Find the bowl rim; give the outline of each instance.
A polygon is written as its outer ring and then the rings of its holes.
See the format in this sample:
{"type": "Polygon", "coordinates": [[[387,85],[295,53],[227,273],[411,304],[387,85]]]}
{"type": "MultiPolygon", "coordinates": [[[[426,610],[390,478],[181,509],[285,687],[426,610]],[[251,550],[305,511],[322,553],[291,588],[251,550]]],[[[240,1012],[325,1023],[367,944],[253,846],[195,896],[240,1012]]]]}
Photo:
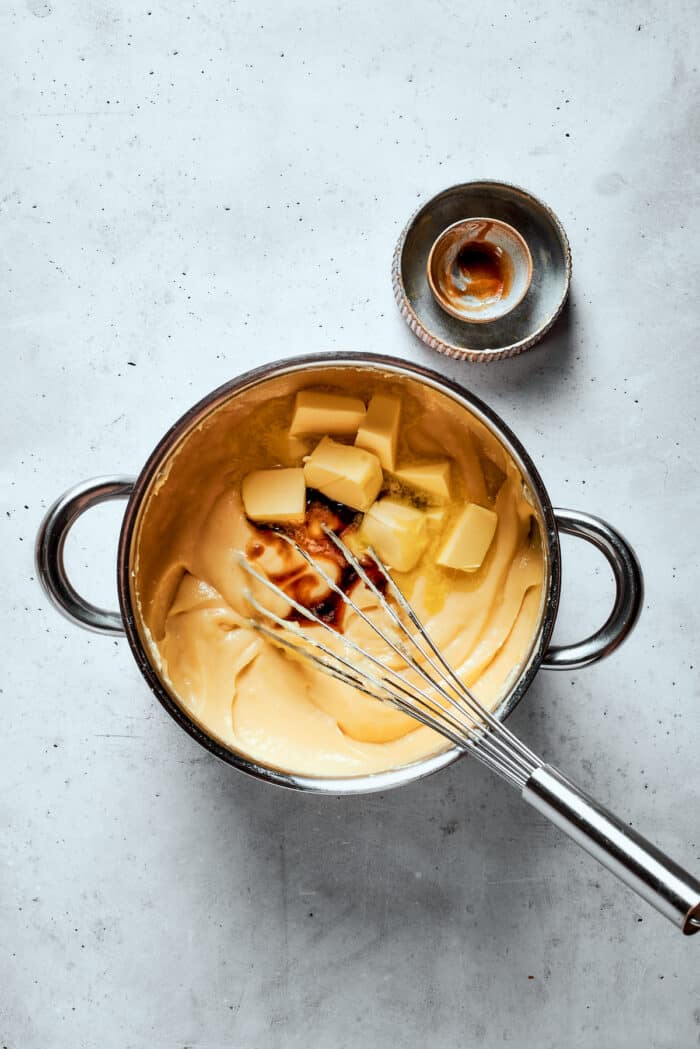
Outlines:
{"type": "MultiPolygon", "coordinates": [[[[476,216],[458,220],[446,227],[436,238],[431,247],[426,263],[426,275],[430,289],[437,304],[447,313],[464,323],[485,325],[501,319],[514,310],[523,300],[531,287],[533,276],[533,261],[529,247],[525,239],[517,229],[505,221],[485,216],[476,216]],[[526,264],[526,276],[520,294],[509,301],[507,307],[501,312],[488,316],[466,316],[453,306],[443,296],[433,277],[433,261],[436,251],[449,234],[472,223],[483,223],[487,222],[506,231],[511,238],[518,244],[526,264]]],[[[488,242],[488,235],[483,239],[488,242]]]]}
{"type": "Polygon", "coordinates": [[[124,627],[134,659],[155,696],[175,721],[199,744],[227,764],[257,778],[285,787],[319,794],[342,795],[379,792],[420,779],[450,765],[466,752],[454,747],[395,769],[349,777],[322,777],[297,774],[269,767],[240,752],[233,751],[205,732],[189,715],[167,688],[150,659],[141,634],[132,593],[134,542],[140,522],[140,514],[151,488],[168,459],[190,432],[232,397],[273,378],[313,368],[363,368],[400,377],[408,375],[449,396],[476,416],[506,448],[517,464],[536,499],[544,527],[543,544],[547,571],[540,623],[529,656],[517,679],[493,713],[501,720],[507,718],[533,682],[551,637],[559,603],[561,580],[561,554],[556,523],[549,495],[531,457],[504,421],[479,398],[459,384],[433,370],[396,357],[358,352],[305,354],[271,362],[248,371],[212,390],[184,413],[164,434],[142,467],[126,507],[119,538],[117,561],[117,588],[124,627]]]}
{"type": "Polygon", "coordinates": [[[551,207],[543,200],[517,184],[495,179],[474,179],[446,187],[421,203],[409,218],[399,235],[392,258],[391,275],[394,298],[402,317],[412,332],[428,347],[449,358],[477,363],[489,363],[514,357],[532,348],[544,338],[562,314],[570,293],[572,278],[572,258],[570,244],[563,224],[551,207]],[[460,191],[471,191],[479,187],[512,191],[527,198],[541,208],[555,228],[564,254],[565,270],[564,290],[555,310],[542,324],[520,340],[503,347],[478,349],[458,346],[435,334],[426,326],[418,315],[406,290],[403,275],[403,254],[408,235],[426,212],[440,199],[448,194],[460,191]]]}

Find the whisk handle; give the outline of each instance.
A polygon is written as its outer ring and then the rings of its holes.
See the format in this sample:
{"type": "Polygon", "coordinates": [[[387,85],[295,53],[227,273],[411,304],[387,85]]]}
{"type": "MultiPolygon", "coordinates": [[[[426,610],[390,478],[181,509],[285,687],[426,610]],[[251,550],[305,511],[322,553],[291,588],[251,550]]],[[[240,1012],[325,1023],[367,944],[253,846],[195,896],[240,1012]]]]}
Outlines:
{"type": "Polygon", "coordinates": [[[523,798],[551,821],[643,898],[688,935],[700,931],[700,882],[551,766],[543,765],[532,773],[523,790],[523,798]]]}

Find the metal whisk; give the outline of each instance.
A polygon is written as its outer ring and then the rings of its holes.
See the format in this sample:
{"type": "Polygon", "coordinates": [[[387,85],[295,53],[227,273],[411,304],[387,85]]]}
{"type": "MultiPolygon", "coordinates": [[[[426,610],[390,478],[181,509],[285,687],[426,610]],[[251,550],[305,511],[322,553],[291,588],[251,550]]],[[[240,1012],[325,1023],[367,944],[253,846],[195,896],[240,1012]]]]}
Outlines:
{"type": "Polygon", "coordinates": [[[385,626],[361,607],[305,549],[287,535],[281,535],[333,593],[365,623],[402,664],[399,670],[349,637],[343,635],[310,608],[294,599],[240,554],[240,562],[249,575],[294,609],[302,619],[323,629],[320,637],[265,607],[249,590],[246,596],[256,614],[249,624],[271,641],[319,667],[328,674],[381,701],[388,702],[472,754],[521,792],[521,796],[687,934],[700,931],[700,882],[576,786],[552,766],[545,763],[506,726],[477,700],[445,659],[377,554],[370,548],[366,554],[378,574],[379,585],[339,536],[324,524],[323,531],[374,598],[385,626]],[[320,639],[328,634],[329,644],[320,639]]]}

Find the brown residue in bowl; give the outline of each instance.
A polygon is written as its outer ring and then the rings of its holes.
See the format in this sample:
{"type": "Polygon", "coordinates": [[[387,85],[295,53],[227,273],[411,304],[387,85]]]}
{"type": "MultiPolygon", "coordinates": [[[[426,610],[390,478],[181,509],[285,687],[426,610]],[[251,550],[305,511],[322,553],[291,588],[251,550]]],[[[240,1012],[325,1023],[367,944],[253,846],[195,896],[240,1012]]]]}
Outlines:
{"type": "Polygon", "coordinates": [[[485,240],[475,239],[466,242],[457,253],[449,270],[445,273],[441,290],[450,301],[457,305],[465,298],[475,299],[484,304],[497,301],[508,295],[513,280],[513,267],[510,257],[499,247],[485,240]]]}
{"type": "MultiPolygon", "coordinates": [[[[283,536],[287,536],[299,544],[312,558],[335,564],[338,570],[337,586],[347,595],[358,579],[357,573],[347,562],[340,551],[323,530],[323,525],[345,539],[356,529],[359,515],[345,505],[333,502],[314,490],[309,490],[307,496],[307,514],[304,524],[283,526],[257,526],[266,538],[252,540],[245,553],[252,561],[258,558],[272,545],[283,565],[289,565],[277,573],[269,573],[269,578],[293,600],[302,605],[324,622],[341,632],[345,607],[342,597],[334,590],[327,591],[320,598],[314,599],[314,590],[318,589],[319,578],[306,564],[300,568],[297,557],[283,536]]],[[[362,566],[374,584],[384,593],[386,583],[373,561],[366,560],[362,566]]],[[[287,620],[308,624],[309,619],[293,607],[287,615],[287,620]]]]}

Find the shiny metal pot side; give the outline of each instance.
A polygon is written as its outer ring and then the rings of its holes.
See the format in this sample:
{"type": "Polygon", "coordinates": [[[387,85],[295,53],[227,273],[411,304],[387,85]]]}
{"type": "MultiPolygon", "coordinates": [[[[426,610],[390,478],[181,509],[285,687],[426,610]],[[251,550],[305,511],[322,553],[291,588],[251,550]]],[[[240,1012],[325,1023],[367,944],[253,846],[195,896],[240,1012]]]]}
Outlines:
{"type": "Polygon", "coordinates": [[[539,625],[531,651],[516,681],[493,713],[504,720],[521,700],[539,669],[571,669],[586,666],[610,654],[632,630],[641,608],[643,589],[641,572],[635,554],[624,538],[607,522],[579,511],[554,509],[536,467],[517,437],[489,406],[461,386],[428,369],[386,356],[347,353],[302,356],[269,364],[245,374],[216,389],[188,411],[161,439],[136,479],[118,476],[89,480],[65,492],[48,511],[37,536],[36,557],[38,576],[49,598],[66,617],[88,629],[114,635],[126,633],[135,660],[158,700],[183,729],[221,760],[249,774],[287,787],[327,794],[357,794],[386,790],[431,774],[455,761],[463,752],[453,748],[401,768],[357,777],[336,778],[303,776],[270,768],[222,745],[193,720],[162,681],[146,645],[134,592],[134,570],[139,531],[148,497],[184,442],[223,406],[281,380],[312,382],[350,370],[397,380],[408,379],[445,396],[474,417],[501,444],[520,469],[541,527],[546,567],[545,589],[539,625]],[[591,636],[573,645],[553,647],[550,643],[560,597],[560,532],[576,536],[596,546],[608,560],[614,574],[616,590],[614,606],[604,625],[591,636]],[[96,608],[77,593],[66,572],[62,550],[69,530],[83,512],[105,500],[128,498],[120,535],[117,562],[118,612],[96,608]]]}

